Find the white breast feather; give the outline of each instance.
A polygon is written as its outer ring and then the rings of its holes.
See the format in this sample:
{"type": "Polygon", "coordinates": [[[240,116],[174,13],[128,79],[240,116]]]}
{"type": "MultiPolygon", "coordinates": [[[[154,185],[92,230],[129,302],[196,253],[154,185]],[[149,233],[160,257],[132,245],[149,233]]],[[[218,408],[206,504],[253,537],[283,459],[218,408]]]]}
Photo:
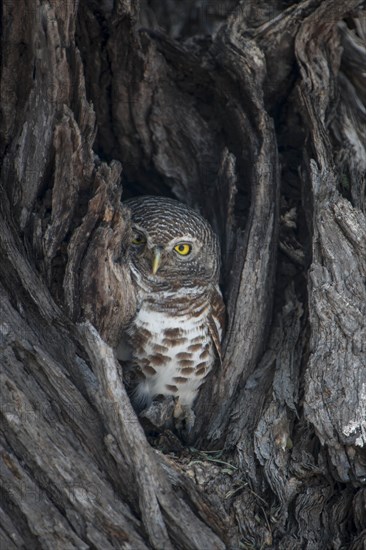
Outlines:
{"type": "MultiPolygon", "coordinates": [[[[187,348],[192,340],[198,337],[202,338],[202,348],[191,352],[191,358],[194,367],[203,361],[199,356],[207,342],[209,346],[209,357],[205,360],[208,368],[206,375],[212,367],[215,360],[215,353],[208,327],[206,309],[200,317],[184,316],[173,317],[169,313],[152,311],[143,304],[134,321],[134,330],[146,329],[151,333],[151,337],[146,343],[143,355],[135,353],[134,358],[138,365],[139,359],[143,359],[154,353],[154,345],[161,345],[164,337],[164,331],[168,329],[181,329],[181,337],[187,338],[187,341],[170,348],[163,354],[170,359],[165,365],[157,368],[158,374],[148,378],[140,383],[135,393],[135,399],[146,406],[150,404],[153,398],[160,394],[167,395],[166,385],[175,385],[174,377],[181,376],[179,361],[175,358],[179,353],[187,352],[187,348]]],[[[197,377],[193,372],[186,383],[179,385],[179,390],[175,395],[179,398],[182,404],[192,406],[197,392],[203,381],[203,377],[197,377]]]]}

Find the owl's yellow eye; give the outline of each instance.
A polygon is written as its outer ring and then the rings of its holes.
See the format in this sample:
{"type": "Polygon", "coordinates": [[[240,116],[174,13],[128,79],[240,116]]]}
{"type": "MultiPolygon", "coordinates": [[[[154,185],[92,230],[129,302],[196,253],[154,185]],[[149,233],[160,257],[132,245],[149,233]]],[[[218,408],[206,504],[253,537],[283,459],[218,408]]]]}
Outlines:
{"type": "Polygon", "coordinates": [[[174,249],[179,255],[183,256],[187,256],[191,252],[192,248],[192,246],[186,243],[180,243],[174,247],[174,249]]]}
{"type": "Polygon", "coordinates": [[[146,243],[146,239],[142,233],[135,233],[133,236],[131,243],[135,245],[142,245],[146,243]]]}

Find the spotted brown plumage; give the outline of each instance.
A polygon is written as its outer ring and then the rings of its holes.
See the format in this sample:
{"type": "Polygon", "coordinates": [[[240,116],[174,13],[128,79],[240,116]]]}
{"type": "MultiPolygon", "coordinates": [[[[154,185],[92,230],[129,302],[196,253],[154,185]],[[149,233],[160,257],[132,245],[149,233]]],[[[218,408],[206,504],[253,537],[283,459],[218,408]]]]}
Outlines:
{"type": "Polygon", "coordinates": [[[126,332],[126,338],[132,354],[130,364],[139,370],[139,377],[132,396],[137,406],[141,408],[149,406],[154,398],[160,395],[171,395],[177,399],[174,414],[179,425],[185,420],[187,429],[192,427],[194,420],[192,406],[199,388],[217,359],[221,359],[221,342],[224,318],[224,305],[218,284],[220,263],[220,254],[218,241],[208,222],[191,208],[172,199],[147,196],[129,200],[125,204],[130,209],[133,233],[130,251],[130,265],[137,296],[137,312],[126,332]]]}

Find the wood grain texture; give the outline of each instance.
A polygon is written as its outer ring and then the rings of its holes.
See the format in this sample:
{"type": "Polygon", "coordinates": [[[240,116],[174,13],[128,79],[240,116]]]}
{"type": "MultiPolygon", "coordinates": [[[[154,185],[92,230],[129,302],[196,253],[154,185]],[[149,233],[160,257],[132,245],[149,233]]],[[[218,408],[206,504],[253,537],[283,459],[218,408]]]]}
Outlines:
{"type": "MultiPolygon", "coordinates": [[[[78,2],[23,0],[3,3],[1,23],[0,150],[1,164],[0,205],[0,472],[2,491],[0,510],[0,544],[5,548],[199,549],[276,548],[285,549],[364,548],[366,528],[365,394],[366,289],[365,108],[366,18],[363,1],[354,0],[207,2],[82,0],[78,2]],[[194,407],[197,420],[190,447],[171,432],[147,436],[127,397],[121,368],[112,350],[135,310],[135,298],[127,265],[130,222],[124,199],[141,193],[173,196],[200,210],[219,235],[222,251],[221,285],[229,313],[222,360],[210,374],[194,407]]],[[[144,429],[154,431],[154,412],[144,419],[144,429]]],[[[174,404],[165,403],[166,415],[174,404]]]]}

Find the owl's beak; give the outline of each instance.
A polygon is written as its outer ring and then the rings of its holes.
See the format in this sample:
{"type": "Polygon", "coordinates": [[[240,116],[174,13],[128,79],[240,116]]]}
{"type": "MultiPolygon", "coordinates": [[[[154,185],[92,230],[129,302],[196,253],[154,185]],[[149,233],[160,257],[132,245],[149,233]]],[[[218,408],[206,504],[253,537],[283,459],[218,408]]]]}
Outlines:
{"type": "Polygon", "coordinates": [[[154,254],[152,264],[152,273],[155,275],[157,272],[161,264],[162,249],[160,247],[156,247],[153,251],[154,254]]]}

